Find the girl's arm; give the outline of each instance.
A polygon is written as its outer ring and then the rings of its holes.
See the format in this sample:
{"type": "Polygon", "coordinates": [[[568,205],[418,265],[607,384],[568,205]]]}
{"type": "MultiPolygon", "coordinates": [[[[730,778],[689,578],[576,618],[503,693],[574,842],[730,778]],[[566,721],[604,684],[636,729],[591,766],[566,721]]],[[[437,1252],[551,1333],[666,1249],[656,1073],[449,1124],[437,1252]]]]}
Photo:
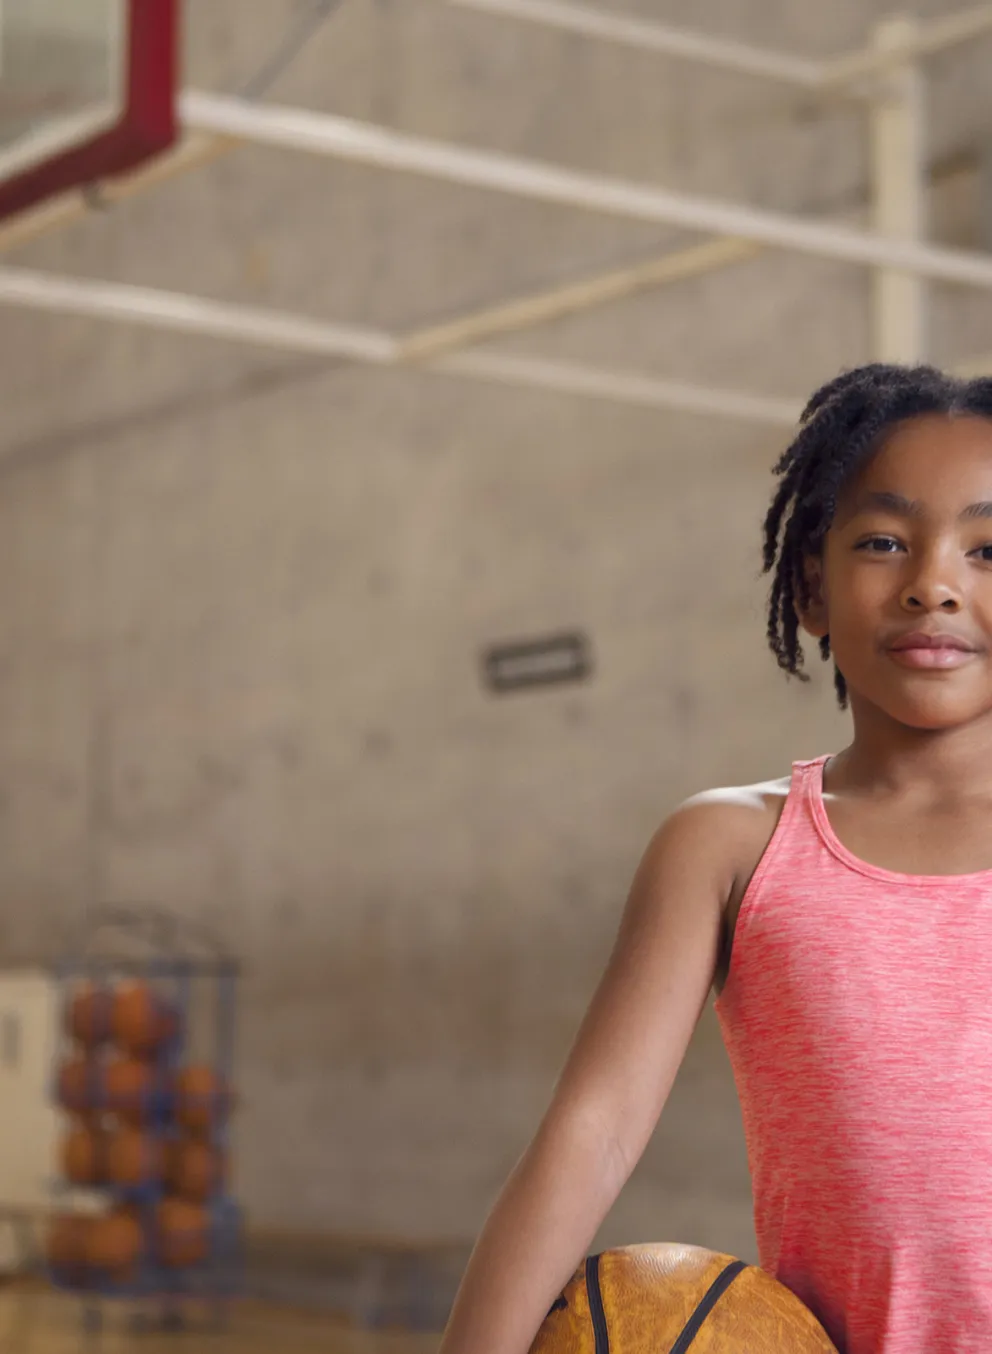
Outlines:
{"type": "Polygon", "coordinates": [[[678,810],[655,835],[637,871],[610,960],[582,1024],[539,1129],[501,1191],[470,1257],[441,1346],[439,1354],[527,1354],[550,1307],[579,1265],[652,1135],[714,979],[720,946],[724,907],[733,887],[748,829],[753,836],[753,814],[740,805],[703,796],[678,810]]]}

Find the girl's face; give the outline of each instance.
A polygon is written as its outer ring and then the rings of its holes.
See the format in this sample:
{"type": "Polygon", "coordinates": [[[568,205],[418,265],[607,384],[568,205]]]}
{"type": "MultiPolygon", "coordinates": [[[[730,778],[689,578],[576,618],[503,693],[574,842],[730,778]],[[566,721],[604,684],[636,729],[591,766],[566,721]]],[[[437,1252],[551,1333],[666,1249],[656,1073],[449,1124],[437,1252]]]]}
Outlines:
{"type": "Polygon", "coordinates": [[[829,633],[832,653],[855,702],[868,702],[907,727],[936,730],[958,727],[992,712],[992,421],[972,417],[950,418],[935,415],[918,417],[896,428],[842,494],[820,558],[806,562],[813,600],[802,624],[816,638],[829,633]]]}

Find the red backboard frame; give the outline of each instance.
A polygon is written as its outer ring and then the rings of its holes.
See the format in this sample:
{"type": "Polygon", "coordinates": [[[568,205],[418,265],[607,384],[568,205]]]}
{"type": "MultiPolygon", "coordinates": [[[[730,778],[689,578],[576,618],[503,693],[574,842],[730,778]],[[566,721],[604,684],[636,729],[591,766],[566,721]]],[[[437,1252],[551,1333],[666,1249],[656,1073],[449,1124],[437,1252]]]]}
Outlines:
{"type": "Polygon", "coordinates": [[[125,106],[117,122],[107,130],[16,175],[0,185],[0,217],[10,217],[67,190],[132,170],[148,159],[168,149],[177,139],[176,99],[179,70],[179,0],[126,0],[126,39],[125,106]]]}

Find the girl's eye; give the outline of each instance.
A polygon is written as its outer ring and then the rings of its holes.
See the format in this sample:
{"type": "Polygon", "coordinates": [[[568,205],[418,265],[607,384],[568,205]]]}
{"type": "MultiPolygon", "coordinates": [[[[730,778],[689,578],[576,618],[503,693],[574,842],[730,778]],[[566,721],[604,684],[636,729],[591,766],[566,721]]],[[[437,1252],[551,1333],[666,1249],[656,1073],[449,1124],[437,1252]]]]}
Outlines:
{"type": "Polygon", "coordinates": [[[988,543],[978,548],[974,553],[984,562],[992,564],[992,543],[988,543]]]}
{"type": "Polygon", "coordinates": [[[901,549],[900,543],[893,538],[881,536],[873,536],[859,543],[856,548],[860,551],[868,553],[891,554],[901,549]]]}

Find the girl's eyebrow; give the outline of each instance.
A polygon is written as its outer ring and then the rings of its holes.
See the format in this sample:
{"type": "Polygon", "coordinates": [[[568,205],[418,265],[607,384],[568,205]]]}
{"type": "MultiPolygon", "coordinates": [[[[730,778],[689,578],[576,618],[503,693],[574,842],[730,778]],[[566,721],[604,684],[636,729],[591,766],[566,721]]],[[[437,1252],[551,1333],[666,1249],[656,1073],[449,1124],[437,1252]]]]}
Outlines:
{"type": "MultiPolygon", "coordinates": [[[[882,510],[904,517],[917,518],[925,515],[925,507],[919,500],[909,500],[901,495],[882,491],[877,491],[864,494],[859,498],[855,506],[855,511],[882,510]]],[[[959,515],[962,520],[967,520],[992,518],[992,501],[978,501],[967,506],[959,515]]]]}

